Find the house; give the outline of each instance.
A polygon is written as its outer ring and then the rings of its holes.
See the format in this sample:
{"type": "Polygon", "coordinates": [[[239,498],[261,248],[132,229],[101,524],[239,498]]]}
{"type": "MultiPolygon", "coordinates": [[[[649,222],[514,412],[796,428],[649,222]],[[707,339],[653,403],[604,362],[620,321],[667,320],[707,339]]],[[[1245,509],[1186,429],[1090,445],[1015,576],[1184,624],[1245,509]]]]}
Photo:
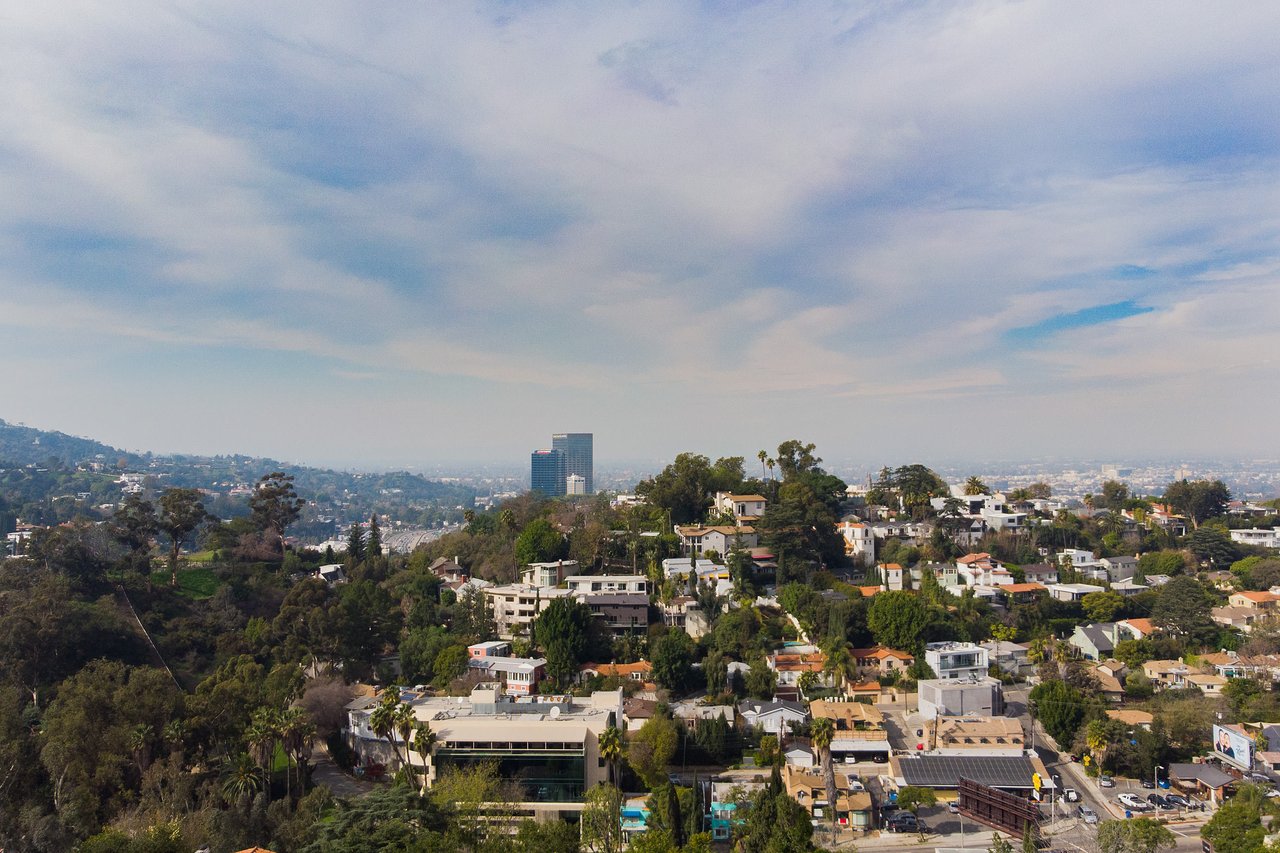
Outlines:
{"type": "Polygon", "coordinates": [[[1048,586],[1048,591],[1050,596],[1057,600],[1067,602],[1078,602],[1087,594],[1104,591],[1103,587],[1094,585],[1078,583],[1059,583],[1048,586]]]}
{"type": "Polygon", "coordinates": [[[925,648],[925,661],[940,680],[958,679],[966,679],[986,676],[989,668],[989,661],[986,649],[976,644],[971,643],[947,641],[927,644],[925,648]]]}
{"type": "Polygon", "coordinates": [[[1121,620],[1116,623],[1127,635],[1126,639],[1143,639],[1151,636],[1158,630],[1150,619],[1144,618],[1134,618],[1136,619],[1121,620]]]}
{"type": "Polygon", "coordinates": [[[689,596],[677,596],[662,606],[663,620],[667,626],[684,630],[693,640],[698,640],[710,630],[709,620],[696,599],[689,596]]]}
{"type": "Polygon", "coordinates": [[[428,566],[428,571],[445,583],[463,583],[469,578],[468,574],[457,561],[456,557],[452,559],[439,557],[428,566]]]}
{"type": "Polygon", "coordinates": [[[717,525],[713,526],[676,526],[675,531],[680,541],[681,553],[687,556],[699,556],[712,551],[724,555],[735,549],[750,549],[758,546],[758,537],[753,527],[746,525],[736,526],[717,525]]]}
{"type": "Polygon", "coordinates": [[[1137,557],[1127,556],[1100,557],[1097,561],[1106,571],[1108,579],[1113,582],[1131,580],[1137,572],[1138,562],[1137,557]]]}
{"type": "Polygon", "coordinates": [[[836,525],[837,532],[843,537],[846,556],[850,558],[854,564],[866,566],[875,563],[875,536],[873,530],[866,524],[861,522],[846,520],[836,525]]]}
{"type": "Polygon", "coordinates": [[[1200,656],[1200,663],[1213,667],[1216,674],[1225,678],[1253,678],[1272,683],[1280,681],[1280,655],[1270,654],[1244,656],[1234,651],[1225,650],[1221,652],[1207,654],[1200,656]]]}
{"type": "Polygon", "coordinates": [[[586,678],[596,677],[613,678],[642,685],[651,690],[656,688],[652,680],[652,666],[650,662],[642,660],[632,663],[610,663],[606,664],[586,663],[580,666],[578,674],[578,682],[582,684],[586,678]]]}
{"type": "Polygon", "coordinates": [[[796,738],[783,752],[784,764],[804,768],[813,768],[817,763],[809,738],[796,738]]]}
{"type": "Polygon", "coordinates": [[[725,567],[707,559],[684,558],[667,558],[662,561],[663,576],[674,580],[687,578],[691,572],[696,574],[700,580],[717,576],[719,572],[724,571],[724,577],[728,579],[728,573],[725,567]]]}
{"type": "Polygon", "coordinates": [[[919,681],[917,686],[918,706],[920,715],[925,718],[943,715],[952,716],[999,716],[1004,714],[1003,690],[1000,680],[989,677],[957,679],[929,679],[919,681]]]}
{"type": "Polygon", "coordinates": [[[1280,601],[1280,595],[1267,591],[1238,591],[1230,594],[1228,600],[1229,606],[1256,610],[1262,612],[1275,612],[1280,601]]]}
{"type": "Polygon", "coordinates": [[[563,582],[570,591],[577,593],[631,593],[648,594],[650,590],[649,578],[645,575],[572,575],[563,578],[563,582]]]}
{"type": "Polygon", "coordinates": [[[989,660],[1002,671],[1010,675],[1017,676],[1025,675],[1033,668],[1033,664],[1029,661],[1029,645],[1005,641],[991,640],[981,644],[983,648],[987,650],[989,660]]]}
{"type": "Polygon", "coordinates": [[[798,685],[803,674],[812,671],[819,679],[820,683],[831,685],[831,674],[823,672],[826,662],[826,657],[821,651],[803,652],[793,652],[785,649],[766,657],[767,666],[777,674],[777,683],[779,687],[793,687],[798,685]]]}
{"type": "Polygon", "coordinates": [[[751,524],[757,521],[764,515],[767,502],[765,497],[755,494],[739,495],[723,492],[717,492],[714,497],[713,506],[716,511],[731,515],[737,524],[751,524]]]}
{"type": "Polygon", "coordinates": [[[534,621],[552,599],[571,595],[570,590],[524,584],[510,584],[488,587],[481,590],[490,604],[498,635],[503,638],[509,639],[519,636],[527,636],[534,621]]]}
{"type": "Polygon", "coordinates": [[[646,632],[649,624],[649,596],[644,593],[616,592],[600,592],[598,593],[577,593],[573,597],[588,607],[595,618],[614,636],[646,632]]]}
{"type": "Polygon", "coordinates": [[[1254,607],[1226,606],[1224,607],[1212,607],[1211,612],[1212,621],[1225,627],[1234,628],[1244,633],[1249,633],[1256,622],[1266,619],[1274,618],[1270,612],[1254,607]]]}
{"type": "Polygon", "coordinates": [[[1057,584],[1060,580],[1059,570],[1057,566],[1049,563],[1040,563],[1023,566],[1022,570],[1025,582],[1032,582],[1046,585],[1057,584]]]}
{"type": "Polygon", "coordinates": [[[560,560],[552,562],[540,562],[530,563],[521,570],[521,582],[528,585],[544,587],[556,587],[568,576],[576,573],[578,568],[577,560],[560,560]]]}
{"type": "Polygon", "coordinates": [[[982,552],[961,557],[956,562],[957,576],[962,583],[968,586],[996,586],[1014,584],[1014,579],[1011,572],[989,554],[982,552]]]}
{"type": "Polygon", "coordinates": [[[538,685],[545,676],[547,660],[540,658],[519,658],[489,654],[487,649],[480,648],[477,654],[478,647],[493,646],[492,642],[469,647],[467,664],[469,673],[476,673],[500,683],[506,694],[513,696],[528,696],[537,692],[538,685]]]}
{"type": "Polygon", "coordinates": [[[1111,590],[1123,596],[1128,597],[1147,591],[1150,587],[1146,585],[1128,580],[1115,581],[1111,585],[1111,590]]]}
{"type": "Polygon", "coordinates": [[[347,580],[342,564],[331,564],[320,566],[317,572],[317,576],[331,586],[335,586],[346,582],[347,580]]]}
{"type": "Polygon", "coordinates": [[[1100,660],[1110,657],[1114,652],[1116,643],[1127,638],[1116,623],[1096,623],[1076,627],[1067,642],[1079,650],[1084,657],[1091,660],[1100,660]]]}
{"type": "Polygon", "coordinates": [[[1026,748],[1026,741],[1021,723],[1017,719],[1006,717],[988,717],[967,716],[963,717],[940,717],[926,720],[921,730],[924,734],[914,742],[916,750],[935,755],[966,756],[1022,756],[1026,748]]]}
{"type": "Polygon", "coordinates": [[[914,656],[910,653],[892,649],[880,646],[870,648],[860,649],[853,649],[850,654],[860,675],[873,674],[877,676],[882,676],[902,672],[914,665],[914,656]]]}
{"type": "Polygon", "coordinates": [[[808,812],[813,823],[820,826],[825,822],[832,822],[841,830],[866,831],[873,827],[873,808],[871,795],[864,790],[853,790],[847,773],[835,772],[836,803],[829,803],[824,773],[813,772],[808,768],[789,765],[783,768],[783,781],[787,795],[808,812]],[[835,813],[836,820],[832,821],[831,808],[835,813]]]}
{"type": "Polygon", "coordinates": [[[1122,702],[1124,698],[1124,688],[1121,679],[1115,675],[1113,670],[1101,664],[1094,663],[1085,665],[1098,684],[1098,688],[1103,697],[1110,702],[1117,703],[1122,702]]]}
{"type": "Polygon", "coordinates": [[[842,701],[814,700],[809,706],[813,719],[830,719],[833,723],[834,731],[830,749],[834,759],[855,761],[883,757],[887,758],[891,751],[889,736],[885,729],[883,713],[873,705],[856,701],[842,701]]]}
{"type": "Polygon", "coordinates": [[[623,711],[624,728],[629,731],[638,727],[651,718],[657,713],[658,702],[655,700],[632,697],[624,700],[623,711]]]}
{"type": "Polygon", "coordinates": [[[1136,728],[1140,727],[1149,731],[1154,721],[1153,715],[1149,712],[1133,709],[1108,709],[1105,714],[1111,719],[1117,720],[1125,724],[1136,728]]]}
{"type": "Polygon", "coordinates": [[[675,720],[683,722],[689,731],[695,731],[700,720],[718,720],[722,716],[731,727],[736,723],[735,707],[731,705],[709,705],[694,701],[675,702],[671,707],[672,716],[675,720]]]}
{"type": "Polygon", "coordinates": [[[1098,562],[1094,552],[1082,549],[1066,548],[1059,552],[1058,559],[1060,566],[1071,568],[1078,572],[1082,572],[1097,566],[1098,562]]]}
{"type": "Polygon", "coordinates": [[[1231,540],[1238,543],[1271,549],[1280,548],[1280,526],[1269,529],[1237,529],[1229,531],[1231,540]]]}
{"type": "Polygon", "coordinates": [[[790,733],[790,723],[802,724],[810,718],[808,712],[802,703],[789,701],[764,701],[747,699],[738,705],[738,715],[745,725],[756,727],[766,734],[782,735],[790,733]]]}
{"type": "Polygon", "coordinates": [[[1027,582],[1023,583],[1011,583],[997,588],[1008,605],[1033,603],[1043,595],[1047,593],[1047,587],[1038,582],[1027,582]]]}
{"type": "Polygon", "coordinates": [[[1188,666],[1180,661],[1172,660],[1153,660],[1142,663],[1143,672],[1157,690],[1184,687],[1184,680],[1192,671],[1188,666]]]}
{"type": "Polygon", "coordinates": [[[1214,696],[1221,695],[1223,689],[1227,683],[1227,679],[1215,674],[1190,673],[1184,676],[1184,686],[1197,689],[1207,696],[1214,696]]]}
{"type": "Polygon", "coordinates": [[[473,644],[467,648],[469,659],[476,658],[508,657],[511,653],[511,643],[503,641],[489,641],[473,644]]]}

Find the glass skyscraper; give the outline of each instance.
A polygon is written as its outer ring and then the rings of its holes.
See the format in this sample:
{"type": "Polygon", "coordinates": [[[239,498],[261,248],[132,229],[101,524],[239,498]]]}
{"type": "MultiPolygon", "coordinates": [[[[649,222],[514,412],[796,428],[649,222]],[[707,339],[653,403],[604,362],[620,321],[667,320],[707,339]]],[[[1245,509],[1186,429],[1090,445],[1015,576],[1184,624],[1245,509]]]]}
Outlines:
{"type": "Polygon", "coordinates": [[[566,468],[565,455],[560,449],[534,450],[531,455],[531,489],[549,497],[558,497],[566,494],[566,468]]]}
{"type": "MultiPolygon", "coordinates": [[[[552,435],[552,447],[564,455],[564,476],[575,475],[582,477],[585,482],[585,494],[594,494],[593,465],[593,433],[566,433],[552,435]]],[[[562,481],[560,494],[565,494],[564,485],[562,481]]]]}

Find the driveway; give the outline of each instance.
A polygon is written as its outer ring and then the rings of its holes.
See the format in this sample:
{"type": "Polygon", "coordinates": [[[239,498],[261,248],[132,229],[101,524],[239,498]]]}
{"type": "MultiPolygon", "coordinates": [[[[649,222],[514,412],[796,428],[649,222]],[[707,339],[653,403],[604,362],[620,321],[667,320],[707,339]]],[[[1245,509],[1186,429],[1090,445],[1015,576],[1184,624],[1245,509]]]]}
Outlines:
{"type": "Polygon", "coordinates": [[[374,790],[377,783],[357,779],[344,771],[333,762],[326,749],[318,743],[313,748],[310,759],[313,768],[311,778],[313,784],[327,786],[335,798],[346,799],[364,796],[374,790]]]}

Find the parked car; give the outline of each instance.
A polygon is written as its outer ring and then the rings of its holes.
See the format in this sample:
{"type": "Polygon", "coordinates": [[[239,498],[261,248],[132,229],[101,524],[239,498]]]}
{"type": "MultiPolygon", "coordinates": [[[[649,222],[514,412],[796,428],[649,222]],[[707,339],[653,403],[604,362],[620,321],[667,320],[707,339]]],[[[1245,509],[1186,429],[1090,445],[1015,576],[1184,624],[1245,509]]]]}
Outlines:
{"type": "Polygon", "coordinates": [[[1171,793],[1164,796],[1167,802],[1169,802],[1171,807],[1184,808],[1188,807],[1190,804],[1189,800],[1181,794],[1171,793]]]}
{"type": "Polygon", "coordinates": [[[1114,781],[1112,777],[1108,775],[1101,775],[1098,781],[1099,787],[1108,788],[1114,787],[1114,781]]]}
{"type": "Polygon", "coordinates": [[[1068,787],[1063,790],[1063,798],[1065,801],[1070,803],[1079,802],[1081,798],[1079,793],[1076,789],[1068,787]]]}
{"type": "Polygon", "coordinates": [[[848,789],[852,792],[865,792],[866,790],[865,786],[858,778],[850,776],[848,779],[848,789]]]}
{"type": "Polygon", "coordinates": [[[1122,793],[1116,798],[1118,803],[1122,805],[1127,809],[1133,811],[1149,811],[1151,807],[1140,799],[1136,795],[1128,793],[1122,793]]]}
{"type": "Polygon", "coordinates": [[[1264,784],[1272,783],[1270,777],[1258,772],[1249,772],[1244,774],[1244,778],[1249,781],[1264,784]]]}
{"type": "Polygon", "coordinates": [[[959,814],[960,810],[959,805],[957,801],[951,801],[947,803],[948,812],[952,814],[959,814]]]}
{"type": "Polygon", "coordinates": [[[1094,825],[1098,823],[1098,816],[1088,805],[1081,805],[1079,808],[1078,813],[1081,819],[1087,824],[1094,825]]]}
{"type": "Polygon", "coordinates": [[[923,831],[923,825],[914,815],[909,812],[900,812],[885,821],[885,827],[888,831],[897,833],[908,832],[918,832],[923,831]]]}
{"type": "Polygon", "coordinates": [[[1159,809],[1167,809],[1173,807],[1171,803],[1163,796],[1159,794],[1153,793],[1146,797],[1147,802],[1159,809]]]}
{"type": "Polygon", "coordinates": [[[1144,778],[1141,781],[1141,787],[1145,789],[1154,789],[1155,785],[1154,781],[1144,778]]]}
{"type": "Polygon", "coordinates": [[[1162,778],[1158,780],[1158,786],[1159,788],[1167,790],[1171,788],[1170,782],[1168,778],[1162,778]]]}

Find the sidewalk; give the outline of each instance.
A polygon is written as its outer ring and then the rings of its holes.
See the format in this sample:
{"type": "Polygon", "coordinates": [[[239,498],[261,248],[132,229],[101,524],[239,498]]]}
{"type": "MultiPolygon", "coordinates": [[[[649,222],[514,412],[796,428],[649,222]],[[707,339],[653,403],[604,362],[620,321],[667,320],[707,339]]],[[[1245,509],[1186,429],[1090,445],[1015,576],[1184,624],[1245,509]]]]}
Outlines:
{"type": "Polygon", "coordinates": [[[377,783],[358,779],[344,771],[335,764],[324,747],[318,742],[312,749],[310,758],[312,769],[311,780],[313,785],[324,785],[329,788],[334,797],[345,799],[367,795],[376,787],[377,783]]]}

